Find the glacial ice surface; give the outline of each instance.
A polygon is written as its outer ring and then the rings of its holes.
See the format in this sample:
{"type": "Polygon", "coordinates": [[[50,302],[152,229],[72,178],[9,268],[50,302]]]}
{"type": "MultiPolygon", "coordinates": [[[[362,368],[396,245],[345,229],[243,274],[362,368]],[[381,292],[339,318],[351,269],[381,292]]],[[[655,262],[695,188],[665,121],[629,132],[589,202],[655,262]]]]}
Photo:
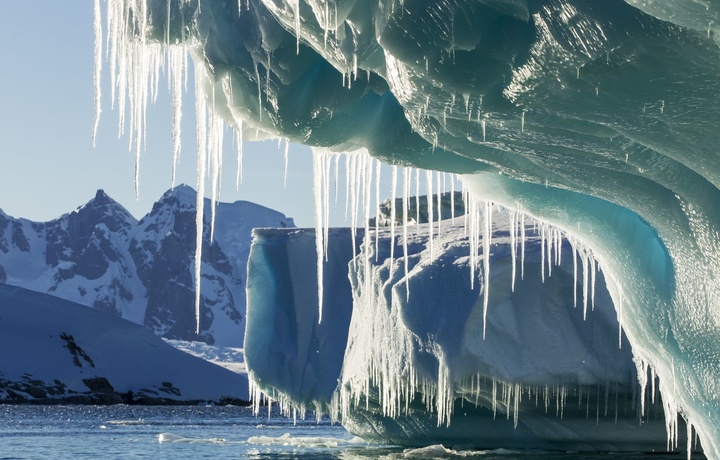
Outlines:
{"type": "MultiPolygon", "coordinates": [[[[194,56],[197,89],[199,189],[205,182],[205,165],[218,168],[223,122],[238,131],[237,139],[277,137],[335,150],[365,148],[375,157],[395,164],[464,174],[463,182],[474,198],[495,202],[553,224],[589,247],[603,268],[607,286],[638,366],[658,374],[670,443],[676,445],[679,414],[695,429],[709,458],[720,458],[720,249],[720,157],[717,153],[720,118],[720,49],[717,44],[720,4],[717,0],[370,0],[244,0],[221,2],[213,0],[109,0],[106,5],[109,67],[121,125],[127,127],[138,158],[144,136],[144,110],[154,91],[165,58],[174,96],[187,74],[186,53],[194,56]]],[[[177,115],[180,98],[173,98],[177,115]]]]}

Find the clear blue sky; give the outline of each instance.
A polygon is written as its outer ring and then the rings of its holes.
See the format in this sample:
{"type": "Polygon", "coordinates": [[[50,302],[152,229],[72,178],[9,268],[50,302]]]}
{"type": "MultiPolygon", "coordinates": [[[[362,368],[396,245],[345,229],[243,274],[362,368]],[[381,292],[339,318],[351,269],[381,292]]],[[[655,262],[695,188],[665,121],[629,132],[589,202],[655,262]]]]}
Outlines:
{"type": "MultiPolygon", "coordinates": [[[[96,147],[92,147],[93,97],[93,8],[90,0],[75,1],[41,0],[32,2],[4,1],[0,21],[0,61],[2,65],[0,73],[0,207],[9,215],[42,221],[53,219],[89,201],[100,187],[138,218],[150,211],[152,205],[171,185],[171,120],[167,91],[163,90],[157,104],[148,109],[147,149],[141,160],[140,179],[140,199],[136,199],[134,189],[134,158],[128,147],[128,138],[118,139],[117,114],[110,106],[109,76],[106,71],[103,76],[103,110],[96,147]]],[[[248,200],[276,209],[294,218],[299,226],[312,226],[312,169],[309,148],[291,144],[290,163],[287,189],[283,187],[284,151],[277,148],[277,142],[245,143],[244,180],[239,191],[235,190],[235,164],[233,151],[226,152],[221,201],[248,200]]],[[[183,128],[184,140],[177,183],[196,184],[195,165],[194,104],[186,97],[183,128]]],[[[333,221],[333,225],[342,225],[342,212],[340,216],[333,221]]]]}

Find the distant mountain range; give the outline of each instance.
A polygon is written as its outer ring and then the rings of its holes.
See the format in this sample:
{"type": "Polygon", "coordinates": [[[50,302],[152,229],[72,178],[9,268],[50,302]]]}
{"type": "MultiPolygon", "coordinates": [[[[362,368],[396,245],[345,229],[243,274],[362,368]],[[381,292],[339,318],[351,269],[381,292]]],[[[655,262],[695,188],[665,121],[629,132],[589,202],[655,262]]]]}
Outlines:
{"type": "Polygon", "coordinates": [[[124,208],[101,190],[86,204],[69,213],[49,222],[36,222],[11,217],[0,211],[0,282],[67,299],[146,326],[157,335],[165,338],[204,342],[226,346],[241,346],[244,328],[246,267],[251,241],[251,230],[256,227],[294,227],[293,220],[278,212],[250,202],[217,203],[214,240],[210,241],[210,201],[206,200],[201,279],[201,333],[196,335],[194,273],[196,192],[190,186],[180,185],[164,194],[148,214],[139,221],[124,208]]]}

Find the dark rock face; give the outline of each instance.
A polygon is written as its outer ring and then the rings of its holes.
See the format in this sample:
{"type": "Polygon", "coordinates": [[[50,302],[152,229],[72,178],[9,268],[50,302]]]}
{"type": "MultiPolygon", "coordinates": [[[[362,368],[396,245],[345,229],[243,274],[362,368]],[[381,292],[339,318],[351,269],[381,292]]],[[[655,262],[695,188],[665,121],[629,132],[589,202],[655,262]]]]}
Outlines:
{"type": "MultiPolygon", "coordinates": [[[[175,339],[204,341],[212,344],[215,340],[208,330],[214,319],[214,313],[207,307],[208,299],[202,295],[200,301],[200,335],[196,330],[194,266],[196,231],[195,198],[181,194],[165,194],[160,201],[154,205],[152,212],[139,223],[139,230],[130,242],[130,254],[137,268],[139,277],[147,290],[148,307],[145,312],[145,324],[163,337],[175,339]]],[[[233,272],[227,257],[217,242],[210,242],[209,222],[206,222],[203,234],[203,264],[210,266],[212,270],[233,280],[233,272]]],[[[230,312],[229,318],[239,326],[242,317],[233,299],[233,295],[224,284],[220,277],[220,291],[229,299],[225,306],[230,312]]],[[[202,273],[203,278],[212,277],[212,274],[202,273]]]]}
{"type": "Polygon", "coordinates": [[[7,253],[9,244],[5,235],[7,233],[7,229],[11,219],[0,210],[0,252],[7,253]]]}
{"type": "Polygon", "coordinates": [[[12,245],[18,248],[24,252],[30,252],[30,246],[28,241],[23,231],[22,226],[19,222],[15,221],[12,226],[12,245]]]}
{"type": "MultiPolygon", "coordinates": [[[[245,265],[251,239],[250,232],[253,226],[293,226],[292,220],[274,211],[249,203],[219,204],[229,210],[222,215],[233,222],[226,226],[225,239],[216,234],[216,241],[210,241],[210,219],[208,210],[203,231],[202,282],[200,333],[196,333],[195,292],[196,193],[191,187],[179,186],[163,195],[148,215],[138,222],[128,211],[101,190],[85,205],[52,221],[40,223],[9,217],[0,211],[0,282],[10,281],[30,289],[51,294],[146,325],[158,335],[168,338],[240,346],[243,333],[245,265]]],[[[223,223],[220,216],[215,226],[223,223]]]]}

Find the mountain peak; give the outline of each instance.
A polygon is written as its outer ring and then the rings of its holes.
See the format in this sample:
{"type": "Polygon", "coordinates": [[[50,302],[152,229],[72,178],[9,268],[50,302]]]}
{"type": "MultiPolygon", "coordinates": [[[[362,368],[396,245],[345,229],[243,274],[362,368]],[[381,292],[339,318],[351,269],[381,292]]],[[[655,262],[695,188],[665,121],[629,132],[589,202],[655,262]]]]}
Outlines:
{"type": "Polygon", "coordinates": [[[90,200],[85,204],[77,208],[74,212],[79,212],[82,210],[89,208],[94,208],[102,206],[111,205],[122,207],[120,204],[113,199],[102,189],[97,189],[95,197],[90,200]]]}
{"type": "Polygon", "coordinates": [[[85,204],[79,207],[68,215],[62,216],[60,220],[67,218],[76,222],[76,224],[80,222],[89,229],[100,223],[106,224],[112,231],[116,231],[120,228],[130,225],[134,225],[137,221],[124,207],[112,198],[102,189],[98,189],[95,196],[85,204]]]}
{"type": "Polygon", "coordinates": [[[180,184],[166,192],[166,195],[171,196],[175,196],[179,201],[184,202],[191,202],[194,204],[197,198],[197,194],[194,188],[184,183],[180,184]]]}
{"type": "Polygon", "coordinates": [[[162,208],[168,206],[194,210],[196,206],[197,193],[191,186],[184,184],[180,184],[166,191],[158,201],[154,204],[150,215],[155,215],[162,208]]]}
{"type": "Polygon", "coordinates": [[[98,189],[95,196],[95,200],[111,200],[111,199],[106,193],[103,189],[98,189]]]}

